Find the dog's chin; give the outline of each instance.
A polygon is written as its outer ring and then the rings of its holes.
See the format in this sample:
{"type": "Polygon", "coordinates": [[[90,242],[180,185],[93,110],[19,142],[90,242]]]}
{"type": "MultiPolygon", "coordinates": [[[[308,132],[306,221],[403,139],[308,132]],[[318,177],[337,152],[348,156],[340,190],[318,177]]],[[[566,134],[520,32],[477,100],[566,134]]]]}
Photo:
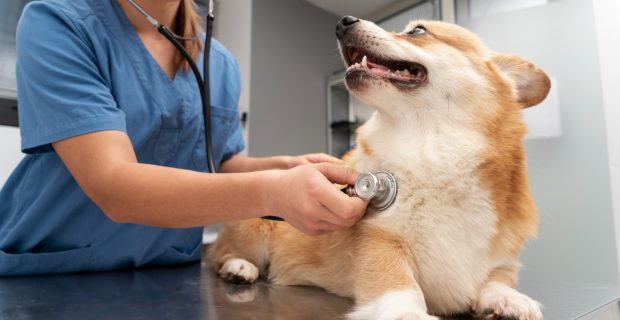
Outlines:
{"type": "Polygon", "coordinates": [[[356,69],[351,69],[346,71],[345,78],[345,82],[349,90],[354,91],[358,93],[362,93],[369,89],[373,85],[377,85],[377,83],[373,83],[377,80],[365,70],[358,68],[354,68],[356,69]]]}

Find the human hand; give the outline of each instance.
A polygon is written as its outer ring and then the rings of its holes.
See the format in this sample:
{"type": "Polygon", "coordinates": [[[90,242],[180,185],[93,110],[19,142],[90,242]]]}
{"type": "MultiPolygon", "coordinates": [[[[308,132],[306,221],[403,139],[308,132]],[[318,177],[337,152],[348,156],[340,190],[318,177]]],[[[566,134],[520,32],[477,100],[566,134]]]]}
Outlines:
{"type": "Polygon", "coordinates": [[[287,168],[293,168],[297,166],[309,164],[328,163],[338,164],[342,164],[342,160],[334,157],[330,155],[323,153],[311,153],[313,154],[308,154],[296,156],[290,156],[286,157],[287,168]]]}
{"type": "Polygon", "coordinates": [[[336,188],[333,184],[354,184],[359,173],[349,167],[328,163],[320,163],[318,164],[302,165],[286,170],[274,171],[275,179],[273,183],[273,189],[271,202],[274,206],[271,211],[281,216],[290,224],[302,232],[311,235],[318,235],[338,230],[344,230],[353,226],[363,215],[367,206],[367,202],[356,197],[350,197],[336,188]]]}

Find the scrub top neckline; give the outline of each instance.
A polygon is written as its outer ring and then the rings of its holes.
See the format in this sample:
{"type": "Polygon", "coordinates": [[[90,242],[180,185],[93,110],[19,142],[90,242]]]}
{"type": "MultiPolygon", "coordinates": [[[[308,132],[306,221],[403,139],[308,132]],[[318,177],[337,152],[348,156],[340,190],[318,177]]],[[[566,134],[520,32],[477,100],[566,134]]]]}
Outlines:
{"type": "Polygon", "coordinates": [[[129,30],[129,35],[132,39],[131,40],[132,43],[137,44],[139,48],[143,55],[149,57],[149,64],[157,66],[158,70],[162,72],[161,73],[168,81],[172,83],[176,83],[180,76],[186,72],[182,70],[177,69],[174,74],[172,78],[170,77],[162,67],[155,59],[151,53],[147,48],[135,29],[135,28],[118,2],[113,0],[111,4],[116,14],[120,21],[123,25],[123,29],[129,30]]]}
{"type": "Polygon", "coordinates": [[[95,1],[95,3],[101,5],[101,17],[106,23],[116,39],[123,42],[123,46],[128,49],[127,55],[133,66],[140,80],[147,90],[154,103],[157,104],[164,115],[169,115],[169,111],[166,105],[182,105],[183,115],[187,114],[185,109],[187,108],[184,97],[183,92],[189,80],[187,71],[177,70],[174,79],[171,79],[157,62],[145,46],[131,23],[125,13],[116,0],[95,1]],[[144,68],[155,70],[160,82],[167,83],[163,88],[154,86],[153,80],[145,77],[144,68]],[[168,90],[172,94],[164,96],[175,97],[166,101],[161,101],[161,99],[154,96],[153,91],[162,90],[168,90]],[[113,15],[116,21],[111,21],[113,15]]]}

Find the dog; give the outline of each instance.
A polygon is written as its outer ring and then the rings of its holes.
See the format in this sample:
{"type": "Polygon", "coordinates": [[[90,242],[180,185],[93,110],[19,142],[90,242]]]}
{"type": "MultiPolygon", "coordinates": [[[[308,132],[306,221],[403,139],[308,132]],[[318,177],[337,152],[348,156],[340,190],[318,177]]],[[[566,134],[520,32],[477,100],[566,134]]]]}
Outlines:
{"type": "Polygon", "coordinates": [[[395,175],[399,188],[395,203],[385,211],[373,212],[370,208],[363,219],[351,229],[314,237],[305,235],[285,223],[257,219],[232,223],[224,226],[210,252],[213,261],[221,276],[233,281],[254,282],[261,273],[277,285],[313,285],[355,300],[356,308],[346,316],[351,319],[431,319],[470,312],[481,318],[543,319],[538,302],[515,290],[519,265],[518,258],[525,241],[537,235],[538,217],[526,174],[526,160],[522,141],[527,130],[521,116],[521,109],[539,104],[550,90],[550,78],[537,66],[517,56],[493,52],[473,33],[456,25],[435,21],[412,21],[401,33],[387,32],[371,22],[346,16],[338,24],[336,30],[340,52],[346,67],[345,82],[349,92],[376,110],[370,119],[358,129],[356,146],[343,160],[358,171],[386,170],[395,175]]]}

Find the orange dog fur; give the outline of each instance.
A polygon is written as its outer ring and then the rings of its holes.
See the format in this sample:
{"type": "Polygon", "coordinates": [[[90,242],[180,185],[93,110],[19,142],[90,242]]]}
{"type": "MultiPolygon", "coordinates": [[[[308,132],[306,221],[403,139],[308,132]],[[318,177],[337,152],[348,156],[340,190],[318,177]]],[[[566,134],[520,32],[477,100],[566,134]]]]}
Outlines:
{"type": "Polygon", "coordinates": [[[359,171],[387,170],[394,174],[400,187],[396,202],[384,212],[368,211],[366,217],[350,230],[314,237],[305,235],[285,223],[260,220],[241,221],[224,226],[210,253],[217,269],[223,277],[253,283],[261,273],[275,284],[320,286],[333,293],[355,299],[357,308],[347,316],[352,319],[437,319],[432,315],[453,315],[472,311],[481,316],[493,315],[531,320],[543,319],[538,303],[514,289],[517,281],[518,257],[525,241],[537,234],[538,218],[527,180],[523,139],[526,129],[521,117],[521,109],[538,104],[546,97],[550,87],[548,76],[533,64],[516,56],[492,52],[472,33],[455,25],[434,21],[413,21],[400,33],[386,32],[369,21],[358,21],[338,39],[343,59],[348,68],[345,79],[349,91],[377,111],[357,132],[357,148],[346,155],[345,161],[359,171]]]}

